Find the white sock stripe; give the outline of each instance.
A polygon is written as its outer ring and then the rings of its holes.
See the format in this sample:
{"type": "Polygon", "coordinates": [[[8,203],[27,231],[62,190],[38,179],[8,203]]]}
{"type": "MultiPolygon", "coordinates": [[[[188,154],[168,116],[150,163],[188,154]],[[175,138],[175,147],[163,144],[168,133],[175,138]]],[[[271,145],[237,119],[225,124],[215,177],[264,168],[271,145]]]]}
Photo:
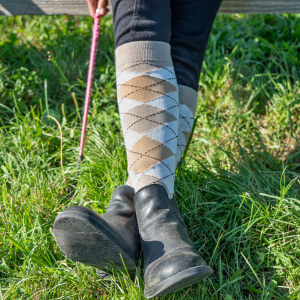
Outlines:
{"type": "Polygon", "coordinates": [[[194,118],[192,118],[188,119],[184,117],[180,117],[179,120],[179,125],[180,131],[187,131],[191,132],[193,124],[194,118]]]}
{"type": "MultiPolygon", "coordinates": [[[[162,94],[161,97],[166,97],[175,102],[179,106],[178,101],[179,100],[174,97],[168,95],[170,94],[165,95],[163,94],[162,94]]],[[[127,98],[120,98],[118,102],[120,103],[124,100],[127,100],[127,98]]],[[[158,92],[156,92],[160,94],[162,93],[158,92]]],[[[127,94],[129,95],[132,93],[127,94]]],[[[146,101],[145,105],[147,103],[146,101]]]]}
{"type": "Polygon", "coordinates": [[[128,71],[126,70],[135,66],[144,65],[144,64],[153,66],[157,67],[161,70],[165,70],[169,75],[167,76],[172,77],[176,77],[175,71],[173,66],[167,67],[158,65],[160,64],[158,63],[151,62],[147,62],[143,61],[145,62],[139,62],[135,64],[131,65],[127,68],[121,71],[117,71],[116,76],[116,80],[119,81],[121,76],[121,78],[126,76],[127,73],[129,76],[129,73],[144,75],[145,73],[130,71],[128,71]]]}
{"type": "Polygon", "coordinates": [[[126,101],[124,102],[120,102],[118,101],[119,114],[121,115],[125,114],[125,113],[133,108],[143,105],[143,103],[130,99],[126,99],[126,101]]]}
{"type": "MultiPolygon", "coordinates": [[[[171,135],[173,135],[175,134],[173,133],[178,131],[178,121],[175,121],[168,123],[168,127],[164,128],[167,130],[161,130],[161,127],[158,127],[148,131],[145,135],[146,136],[158,141],[159,142],[163,143],[167,143],[169,140],[171,135]]],[[[175,137],[177,138],[176,134],[175,137]]]]}
{"type": "Polygon", "coordinates": [[[172,101],[166,101],[164,97],[166,96],[162,96],[149,101],[145,103],[145,104],[161,109],[166,110],[170,108],[171,106],[174,107],[178,107],[178,112],[176,112],[176,116],[180,115],[179,114],[179,110],[178,97],[178,92],[176,91],[168,94],[171,98],[176,99],[176,106],[174,106],[174,102],[172,101]]]}
{"type": "MultiPolygon", "coordinates": [[[[156,77],[154,76],[156,75],[151,75],[152,73],[157,74],[156,76],[160,78],[170,77],[171,78],[176,78],[176,74],[175,73],[174,68],[172,65],[168,66],[162,66],[156,63],[143,62],[139,62],[135,64],[131,64],[126,68],[120,71],[120,70],[116,72],[116,78],[119,82],[121,76],[122,77],[131,76],[137,74],[139,74],[136,76],[144,75],[148,75],[156,77]],[[154,69],[156,70],[151,70],[142,72],[132,71],[126,71],[130,68],[133,68],[134,66],[138,66],[141,65],[148,65],[156,68],[154,69]]],[[[177,86],[177,81],[176,84],[177,86]]]]}
{"type": "MultiPolygon", "coordinates": [[[[131,76],[125,77],[125,76],[121,78],[123,80],[118,80],[117,83],[117,89],[118,89],[122,86],[126,86],[126,82],[134,78],[136,78],[140,76],[146,75],[148,74],[139,74],[135,76],[131,76]]],[[[168,82],[169,82],[175,86],[178,91],[178,88],[176,82],[176,78],[174,77],[170,77],[164,78],[166,77],[151,76],[162,80],[161,82],[167,81],[168,82]]],[[[142,88],[139,86],[137,86],[137,88],[142,88]]],[[[155,83],[154,86],[158,84],[156,83],[155,83]]],[[[132,87],[134,87],[135,86],[129,85],[132,87]]],[[[149,86],[151,86],[150,84],[149,86]]]]}
{"type": "Polygon", "coordinates": [[[134,131],[130,131],[130,132],[126,137],[126,139],[124,133],[123,134],[124,137],[126,150],[129,151],[137,141],[141,139],[144,135],[136,132],[134,131]]]}
{"type": "MultiPolygon", "coordinates": [[[[161,123],[153,120],[148,120],[148,121],[153,123],[157,125],[161,125],[161,127],[165,127],[171,130],[175,136],[177,136],[176,132],[170,127],[166,124],[161,123]]],[[[131,127],[136,124],[136,123],[142,121],[140,120],[139,120],[135,122],[125,131],[123,131],[124,138],[126,138],[128,132],[130,128],[131,127]]],[[[145,120],[145,118],[142,118],[142,120],[145,120]]],[[[132,129],[131,132],[133,131],[132,129]]]]}

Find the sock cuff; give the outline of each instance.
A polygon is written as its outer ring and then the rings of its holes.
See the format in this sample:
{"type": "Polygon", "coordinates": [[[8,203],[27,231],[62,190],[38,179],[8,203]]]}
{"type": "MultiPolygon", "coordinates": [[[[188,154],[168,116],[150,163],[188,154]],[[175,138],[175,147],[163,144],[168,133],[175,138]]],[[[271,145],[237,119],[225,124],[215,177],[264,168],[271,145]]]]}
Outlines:
{"type": "Polygon", "coordinates": [[[178,85],[179,95],[179,104],[183,104],[189,107],[189,108],[192,112],[194,116],[195,115],[197,106],[198,98],[198,92],[191,88],[187,86],[182,85],[178,85]]]}
{"type": "Polygon", "coordinates": [[[152,41],[140,41],[136,42],[132,42],[124,44],[120,46],[115,50],[116,64],[117,70],[121,66],[125,64],[144,61],[151,62],[151,61],[168,63],[169,65],[173,65],[171,57],[171,49],[169,44],[164,42],[152,41]]]}

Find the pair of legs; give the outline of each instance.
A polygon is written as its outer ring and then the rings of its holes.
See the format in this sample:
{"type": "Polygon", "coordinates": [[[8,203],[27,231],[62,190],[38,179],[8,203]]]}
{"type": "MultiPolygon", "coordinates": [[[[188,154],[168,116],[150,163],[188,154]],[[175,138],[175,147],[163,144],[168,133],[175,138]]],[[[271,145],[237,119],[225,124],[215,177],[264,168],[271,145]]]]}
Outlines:
{"type": "Polygon", "coordinates": [[[177,165],[185,148],[192,129],[197,102],[198,83],[204,55],[208,39],[214,19],[222,0],[169,0],[165,1],[153,0],[112,0],[116,54],[117,84],[119,109],[127,153],[129,178],[128,183],[137,191],[141,188],[154,183],[163,184],[171,198],[174,191],[174,176],[177,165]]]}
{"type": "Polygon", "coordinates": [[[188,236],[183,219],[173,199],[175,170],[188,141],[192,127],[196,108],[198,83],[202,62],[210,31],[221,0],[112,0],[116,49],[116,62],[118,98],[119,110],[127,154],[129,178],[126,185],[118,187],[113,194],[107,212],[101,216],[87,208],[76,206],[70,207],[58,215],[54,223],[54,236],[61,250],[71,259],[100,268],[108,266],[126,267],[130,273],[135,271],[139,250],[143,248],[145,289],[145,296],[149,298],[167,294],[185,287],[202,279],[213,272],[199,255],[188,236]]]}

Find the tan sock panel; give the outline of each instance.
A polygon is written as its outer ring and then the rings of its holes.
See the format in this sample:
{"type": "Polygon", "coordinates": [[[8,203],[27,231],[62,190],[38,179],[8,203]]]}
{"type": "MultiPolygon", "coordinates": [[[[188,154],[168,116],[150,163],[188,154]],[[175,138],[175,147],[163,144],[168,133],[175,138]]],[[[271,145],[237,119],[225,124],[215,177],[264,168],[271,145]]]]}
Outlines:
{"type": "Polygon", "coordinates": [[[123,45],[116,49],[117,86],[118,92],[118,100],[119,110],[127,154],[129,179],[128,184],[134,187],[136,191],[149,184],[158,183],[164,185],[171,196],[174,191],[174,181],[175,177],[178,128],[179,109],[178,96],[178,88],[170,53],[170,48],[169,44],[161,42],[146,41],[142,42],[134,42],[123,45]]]}
{"type": "Polygon", "coordinates": [[[186,86],[178,85],[179,91],[179,119],[178,136],[178,140],[176,158],[176,163],[178,164],[185,149],[191,133],[194,121],[194,118],[196,110],[198,97],[198,93],[194,90],[186,86]]]}

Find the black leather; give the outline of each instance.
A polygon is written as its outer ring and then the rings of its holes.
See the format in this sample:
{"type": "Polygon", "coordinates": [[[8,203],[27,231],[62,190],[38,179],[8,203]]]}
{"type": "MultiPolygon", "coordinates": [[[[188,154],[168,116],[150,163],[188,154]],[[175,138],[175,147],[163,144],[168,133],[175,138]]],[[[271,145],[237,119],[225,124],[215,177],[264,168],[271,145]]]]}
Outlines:
{"type": "Polygon", "coordinates": [[[177,206],[174,199],[169,200],[168,195],[164,187],[157,184],[153,184],[142,189],[137,192],[134,199],[138,224],[142,245],[144,261],[145,287],[145,292],[151,290],[164,281],[181,272],[197,267],[207,265],[195,249],[192,242],[189,237],[185,227],[183,219],[177,206]]]}
{"type": "Polygon", "coordinates": [[[116,48],[126,43],[144,41],[158,41],[170,44],[171,48],[171,55],[178,84],[187,86],[198,91],[200,73],[207,43],[214,20],[220,6],[222,0],[147,0],[111,0],[114,25],[114,36],[116,48]]]}
{"type": "Polygon", "coordinates": [[[109,206],[106,212],[101,216],[90,209],[82,206],[73,206],[69,207],[59,214],[55,220],[53,227],[53,232],[57,243],[61,250],[70,258],[74,260],[85,264],[103,268],[112,264],[123,269],[123,261],[129,271],[134,271],[136,267],[138,254],[141,248],[134,204],[134,190],[128,186],[118,186],[115,190],[111,198],[109,206]]]}
{"type": "Polygon", "coordinates": [[[134,203],[134,197],[135,193],[133,188],[127,185],[123,185],[116,188],[112,195],[109,206],[106,211],[101,217],[106,220],[113,229],[117,232],[120,237],[122,242],[130,252],[132,257],[137,257],[137,255],[141,249],[141,246],[136,217],[134,203]]]}

